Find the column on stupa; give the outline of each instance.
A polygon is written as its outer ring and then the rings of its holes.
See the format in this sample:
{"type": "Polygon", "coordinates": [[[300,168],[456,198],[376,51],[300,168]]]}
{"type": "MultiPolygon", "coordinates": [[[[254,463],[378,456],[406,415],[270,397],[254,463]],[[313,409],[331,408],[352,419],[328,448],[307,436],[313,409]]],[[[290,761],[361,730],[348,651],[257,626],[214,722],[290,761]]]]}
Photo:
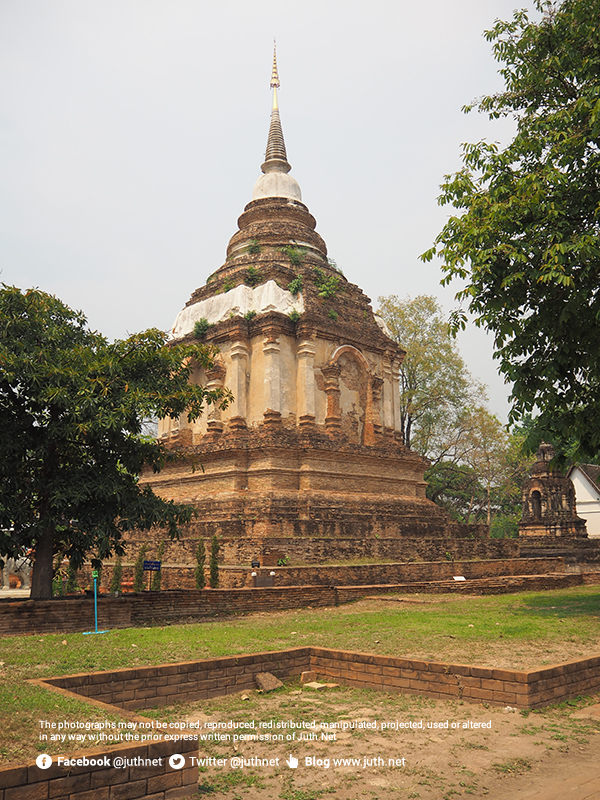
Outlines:
{"type": "Polygon", "coordinates": [[[390,358],[383,359],[383,385],[382,389],[383,401],[383,419],[384,433],[389,435],[393,433],[394,427],[394,403],[393,390],[392,367],[392,362],[390,358]]]}
{"type": "Polygon", "coordinates": [[[393,413],[393,429],[396,434],[401,435],[402,427],[400,397],[400,381],[401,361],[394,359],[391,366],[393,413]]]}
{"type": "Polygon", "coordinates": [[[264,371],[264,415],[265,421],[274,421],[281,417],[282,404],[281,401],[281,347],[278,339],[274,333],[269,333],[263,343],[264,371]]]}
{"type": "MultiPolygon", "coordinates": [[[[221,363],[216,363],[214,366],[206,370],[206,375],[207,381],[206,388],[210,391],[217,391],[223,388],[226,374],[226,367],[221,363]]],[[[223,432],[222,412],[218,405],[209,406],[208,420],[207,425],[208,432],[217,435],[223,432]]]]}
{"type": "Polygon", "coordinates": [[[341,417],[340,396],[339,379],[341,371],[341,367],[339,363],[335,363],[322,368],[322,373],[325,380],[325,390],[327,401],[325,424],[327,432],[335,433],[341,430],[341,417]]]}
{"type": "Polygon", "coordinates": [[[382,431],[382,411],[381,407],[382,391],[384,382],[382,378],[378,376],[373,376],[371,379],[372,403],[372,418],[375,437],[381,436],[382,431]]]}
{"type": "Polygon", "coordinates": [[[316,406],[314,364],[316,349],[314,342],[310,340],[302,340],[297,351],[297,419],[300,427],[306,427],[314,425],[316,418],[316,406]]]}
{"type": "Polygon", "coordinates": [[[244,341],[235,341],[232,345],[229,354],[231,361],[231,371],[228,388],[231,390],[233,397],[229,406],[230,420],[230,424],[233,428],[246,426],[247,410],[247,381],[246,377],[247,369],[247,362],[249,354],[249,347],[244,341]]]}

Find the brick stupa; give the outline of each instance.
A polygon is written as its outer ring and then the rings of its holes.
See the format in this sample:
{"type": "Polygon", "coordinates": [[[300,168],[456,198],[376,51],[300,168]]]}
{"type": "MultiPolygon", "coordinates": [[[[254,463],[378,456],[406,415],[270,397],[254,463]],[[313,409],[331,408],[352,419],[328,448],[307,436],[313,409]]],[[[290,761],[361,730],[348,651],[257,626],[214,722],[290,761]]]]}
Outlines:
{"type": "Polygon", "coordinates": [[[199,368],[192,379],[210,388],[223,386],[231,390],[234,399],[224,412],[211,407],[197,422],[189,423],[186,416],[161,422],[158,435],[170,446],[181,450],[184,459],[156,474],[143,477],[161,497],[192,503],[199,512],[189,537],[224,536],[226,561],[240,563],[251,557],[271,564],[288,551],[291,540],[308,561],[345,555],[342,540],[362,540],[362,553],[370,556],[369,543],[406,536],[445,537],[451,529],[444,511],[425,498],[424,459],[404,446],[401,439],[399,371],[405,353],[391,338],[360,288],[348,282],[328,259],[326,244],[316,230],[316,221],[301,200],[300,187],[290,173],[277,102],[278,75],[275,59],[272,74],[273,103],[266,155],[251,199],[238,221],[239,229],[230,240],[225,263],[195,292],[177,318],[172,331],[173,341],[189,341],[199,336],[220,350],[216,365],[208,373],[199,368]],[[190,469],[191,461],[200,462],[203,468],[190,469]]]}

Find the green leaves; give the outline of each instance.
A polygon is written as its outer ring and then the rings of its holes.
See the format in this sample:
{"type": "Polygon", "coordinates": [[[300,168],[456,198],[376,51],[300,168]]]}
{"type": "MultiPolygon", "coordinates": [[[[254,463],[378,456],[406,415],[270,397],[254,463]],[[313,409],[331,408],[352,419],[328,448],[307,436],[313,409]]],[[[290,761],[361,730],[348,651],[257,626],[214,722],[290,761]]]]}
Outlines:
{"type": "MultiPolygon", "coordinates": [[[[102,558],[122,553],[121,533],[134,527],[147,528],[158,524],[175,537],[179,525],[191,518],[191,508],[163,501],[138,483],[138,475],[148,466],[157,471],[172,455],[157,442],[141,435],[143,419],[185,415],[195,420],[209,403],[225,403],[226,394],[189,383],[194,369],[212,365],[213,350],[204,345],[168,346],[165,333],[152,329],[109,344],[104,337],[85,328],[85,318],[46,293],[35,290],[24,292],[10,286],[0,289],[0,455],[0,554],[16,554],[39,543],[50,531],[54,551],[66,554],[78,567],[92,550],[102,558]]],[[[50,596],[50,585],[37,586],[35,572],[42,572],[38,558],[34,575],[34,596],[50,596]]]]}
{"type": "Polygon", "coordinates": [[[444,284],[457,277],[468,282],[458,294],[478,321],[494,334],[500,369],[512,383],[512,420],[531,412],[538,415],[537,435],[554,440],[559,448],[575,435],[579,442],[576,458],[589,458],[600,451],[600,429],[589,424],[600,411],[600,398],[596,391],[600,378],[600,298],[598,292],[600,263],[600,0],[565,0],[561,3],[535,2],[543,18],[534,24],[525,11],[516,12],[511,22],[499,22],[485,35],[494,45],[494,55],[501,63],[506,90],[472,104],[492,119],[512,114],[518,129],[512,142],[504,150],[486,142],[463,145],[463,169],[443,182],[439,203],[453,205],[460,214],[450,218],[423,260],[431,260],[436,254],[443,259],[444,284]]]}

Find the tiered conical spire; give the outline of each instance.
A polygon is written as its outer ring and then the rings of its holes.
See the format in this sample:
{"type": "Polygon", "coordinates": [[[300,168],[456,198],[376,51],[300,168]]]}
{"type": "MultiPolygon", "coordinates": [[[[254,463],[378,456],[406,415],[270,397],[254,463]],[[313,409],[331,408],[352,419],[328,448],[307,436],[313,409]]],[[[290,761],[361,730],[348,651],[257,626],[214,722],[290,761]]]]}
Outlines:
{"type": "Polygon", "coordinates": [[[291,166],[287,160],[287,156],[278,105],[277,90],[280,86],[280,82],[278,72],[276,54],[276,45],[274,45],[274,52],[270,86],[273,90],[273,100],[269,133],[265,157],[265,161],[261,167],[263,173],[278,171],[276,172],[290,172],[291,166]]]}

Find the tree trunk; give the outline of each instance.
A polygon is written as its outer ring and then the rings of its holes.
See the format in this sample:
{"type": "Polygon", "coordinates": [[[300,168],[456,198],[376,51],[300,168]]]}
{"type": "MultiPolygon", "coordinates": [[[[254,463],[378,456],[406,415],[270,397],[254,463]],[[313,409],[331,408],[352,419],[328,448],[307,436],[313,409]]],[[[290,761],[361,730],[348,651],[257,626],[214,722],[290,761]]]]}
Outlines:
{"type": "Polygon", "coordinates": [[[35,560],[33,568],[31,587],[31,599],[40,600],[44,600],[51,599],[52,595],[53,567],[53,528],[47,527],[42,532],[41,536],[37,539],[35,551],[35,560]]]}

